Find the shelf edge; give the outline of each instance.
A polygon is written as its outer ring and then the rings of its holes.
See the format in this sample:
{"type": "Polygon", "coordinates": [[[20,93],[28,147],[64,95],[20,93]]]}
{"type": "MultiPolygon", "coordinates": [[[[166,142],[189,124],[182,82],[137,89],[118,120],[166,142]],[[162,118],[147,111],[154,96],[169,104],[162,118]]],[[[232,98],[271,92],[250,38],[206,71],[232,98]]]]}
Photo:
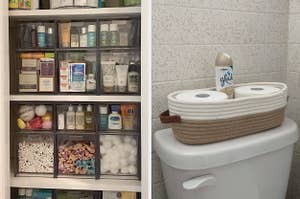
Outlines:
{"type": "Polygon", "coordinates": [[[123,96],[111,95],[93,96],[89,96],[69,95],[10,95],[10,101],[43,101],[64,102],[111,102],[141,102],[141,97],[139,96],[123,96]]]}
{"type": "Polygon", "coordinates": [[[103,179],[96,180],[94,179],[82,179],[62,178],[58,178],[36,177],[11,177],[11,181],[10,186],[16,188],[20,187],[25,188],[35,188],[54,189],[77,190],[83,190],[106,191],[124,191],[137,192],[141,192],[141,182],[138,180],[125,180],[103,179]]]}

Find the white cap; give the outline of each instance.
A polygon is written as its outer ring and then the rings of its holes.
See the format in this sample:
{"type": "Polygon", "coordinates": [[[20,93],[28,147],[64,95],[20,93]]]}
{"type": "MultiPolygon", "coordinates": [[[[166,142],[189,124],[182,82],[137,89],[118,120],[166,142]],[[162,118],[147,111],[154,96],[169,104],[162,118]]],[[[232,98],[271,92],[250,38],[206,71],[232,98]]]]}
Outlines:
{"type": "Polygon", "coordinates": [[[109,31],[109,27],[108,24],[101,24],[100,27],[101,31],[109,31]]]}
{"type": "Polygon", "coordinates": [[[74,110],[72,105],[71,104],[68,108],[68,111],[73,111],[74,110]]]}
{"type": "Polygon", "coordinates": [[[46,30],[45,31],[45,26],[43,25],[39,25],[37,29],[37,32],[45,32],[46,30]]]}
{"type": "Polygon", "coordinates": [[[118,31],[118,24],[110,24],[110,31],[118,31]]]}
{"type": "Polygon", "coordinates": [[[53,29],[54,28],[50,27],[48,29],[48,34],[53,34],[53,29]]]}
{"type": "Polygon", "coordinates": [[[99,109],[100,114],[108,114],[108,107],[106,106],[100,106],[99,109]]]}
{"type": "Polygon", "coordinates": [[[88,25],[88,32],[96,32],[96,26],[94,25],[88,25]]]}
{"type": "Polygon", "coordinates": [[[92,112],[92,106],[90,105],[87,106],[87,111],[90,112],[92,112]]]}
{"type": "Polygon", "coordinates": [[[19,188],[18,191],[18,195],[25,195],[26,190],[23,188],[19,188]]]}
{"type": "Polygon", "coordinates": [[[26,189],[26,196],[32,196],[32,191],[34,190],[30,189],[26,189]]]}
{"type": "Polygon", "coordinates": [[[77,110],[78,112],[82,112],[83,110],[83,109],[82,105],[78,105],[77,110]]]}
{"type": "Polygon", "coordinates": [[[82,27],[81,29],[81,33],[84,34],[87,32],[86,29],[86,27],[82,27]]]}
{"type": "Polygon", "coordinates": [[[95,75],[92,73],[90,74],[88,74],[88,79],[94,79],[95,75]]]}

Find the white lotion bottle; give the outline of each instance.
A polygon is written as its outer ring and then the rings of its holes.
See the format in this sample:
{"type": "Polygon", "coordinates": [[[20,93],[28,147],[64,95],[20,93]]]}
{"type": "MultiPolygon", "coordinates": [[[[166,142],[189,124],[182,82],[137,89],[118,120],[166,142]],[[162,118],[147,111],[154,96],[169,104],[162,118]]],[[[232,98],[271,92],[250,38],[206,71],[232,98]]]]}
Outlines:
{"type": "Polygon", "coordinates": [[[84,113],[82,105],[79,105],[77,108],[77,110],[75,114],[76,120],[76,130],[84,130],[85,128],[85,113],[84,113]]]}
{"type": "Polygon", "coordinates": [[[112,113],[110,115],[109,113],[108,122],[108,128],[114,130],[118,130],[122,129],[122,118],[120,114],[119,115],[120,106],[116,105],[112,105],[111,108],[112,113]]]}
{"type": "Polygon", "coordinates": [[[72,105],[70,105],[66,114],[66,126],[68,130],[74,130],[75,128],[75,113],[74,109],[72,105]]]}

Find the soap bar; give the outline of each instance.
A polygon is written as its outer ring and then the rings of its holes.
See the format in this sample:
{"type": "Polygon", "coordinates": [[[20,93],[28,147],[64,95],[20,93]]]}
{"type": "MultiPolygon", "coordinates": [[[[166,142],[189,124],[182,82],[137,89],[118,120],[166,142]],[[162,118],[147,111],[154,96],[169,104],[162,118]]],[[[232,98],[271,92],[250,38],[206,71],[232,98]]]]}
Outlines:
{"type": "Polygon", "coordinates": [[[19,92],[37,92],[38,88],[37,87],[37,75],[36,73],[34,74],[19,74],[19,92]]]}
{"type": "Polygon", "coordinates": [[[22,67],[37,67],[38,65],[38,60],[36,59],[22,59],[22,67]]]}
{"type": "Polygon", "coordinates": [[[53,92],[54,90],[54,84],[53,77],[40,77],[39,80],[39,91],[42,92],[53,92]]]}
{"type": "Polygon", "coordinates": [[[40,59],[40,77],[54,77],[54,59],[52,58],[44,58],[40,59]]]}
{"type": "Polygon", "coordinates": [[[69,70],[68,61],[61,61],[60,64],[60,92],[69,92],[69,70]]]}

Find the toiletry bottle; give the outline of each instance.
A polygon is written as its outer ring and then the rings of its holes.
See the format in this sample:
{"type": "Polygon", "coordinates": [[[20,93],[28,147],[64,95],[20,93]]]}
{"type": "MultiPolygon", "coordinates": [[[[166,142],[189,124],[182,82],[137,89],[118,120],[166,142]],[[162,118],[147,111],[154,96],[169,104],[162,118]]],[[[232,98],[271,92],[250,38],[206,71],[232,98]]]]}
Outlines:
{"type": "Polygon", "coordinates": [[[71,23],[61,23],[59,24],[60,30],[60,41],[61,47],[65,48],[69,48],[70,46],[70,37],[71,23]]]}
{"type": "Polygon", "coordinates": [[[120,107],[119,105],[111,105],[111,109],[112,113],[110,115],[109,113],[108,122],[108,128],[114,130],[118,130],[122,129],[122,118],[120,114],[119,115],[120,107]]]}
{"type": "Polygon", "coordinates": [[[54,41],[53,28],[51,27],[49,27],[47,33],[47,44],[49,48],[53,48],[54,46],[54,41]]]}
{"type": "Polygon", "coordinates": [[[18,199],[26,199],[26,193],[25,195],[26,191],[24,188],[19,188],[18,191],[18,199]]]}
{"type": "Polygon", "coordinates": [[[117,86],[117,88],[118,92],[123,93],[127,91],[128,73],[128,65],[124,64],[120,65],[122,64],[116,64],[117,86]]]}
{"type": "Polygon", "coordinates": [[[34,25],[32,25],[31,30],[31,44],[32,48],[36,48],[37,46],[37,35],[36,26],[34,25]]]}
{"type": "Polygon", "coordinates": [[[123,123],[123,129],[128,130],[132,130],[137,128],[137,106],[134,104],[122,104],[121,107],[121,111],[123,123]]]}
{"type": "Polygon", "coordinates": [[[42,9],[50,9],[50,0],[39,0],[39,8],[42,9]]]}
{"type": "Polygon", "coordinates": [[[9,0],[9,9],[18,9],[18,0],[9,0]]]}
{"type": "Polygon", "coordinates": [[[118,24],[110,24],[110,45],[113,46],[119,46],[119,37],[118,24]]]}
{"type": "Polygon", "coordinates": [[[108,107],[106,106],[99,106],[99,115],[100,113],[99,122],[99,129],[106,130],[104,129],[108,129],[108,107]]]}
{"type": "Polygon", "coordinates": [[[228,54],[222,53],[218,53],[216,59],[215,66],[216,64],[216,90],[219,91],[223,92],[227,94],[229,98],[233,98],[234,96],[234,92],[233,73],[233,63],[232,59],[228,54]]]}
{"type": "Polygon", "coordinates": [[[75,128],[75,113],[72,105],[70,105],[66,114],[66,126],[68,130],[74,130],[75,128]]]}
{"type": "Polygon", "coordinates": [[[87,38],[88,42],[86,43],[88,43],[88,47],[95,47],[96,45],[96,26],[92,24],[93,25],[88,25],[88,34],[87,38]]]}
{"type": "Polygon", "coordinates": [[[110,45],[109,36],[109,25],[107,24],[101,24],[100,29],[100,45],[102,46],[106,46],[110,45]]]}
{"type": "Polygon", "coordinates": [[[92,108],[92,107],[93,106],[89,105],[88,104],[87,109],[85,116],[85,129],[89,130],[93,130],[94,128],[94,114],[92,108]]]}
{"type": "Polygon", "coordinates": [[[92,72],[92,74],[88,74],[88,77],[86,82],[86,86],[87,92],[92,92],[96,90],[96,81],[95,76],[92,72]]]}
{"type": "Polygon", "coordinates": [[[103,4],[103,0],[98,0],[98,8],[100,8],[104,7],[103,4]]]}
{"type": "Polygon", "coordinates": [[[34,190],[30,189],[26,189],[26,199],[32,199],[32,191],[34,190]]]}
{"type": "Polygon", "coordinates": [[[76,122],[76,130],[84,130],[85,128],[85,113],[84,113],[82,105],[78,105],[76,113],[75,114],[76,120],[75,124],[76,122]]]}
{"type": "Polygon", "coordinates": [[[71,30],[71,47],[75,48],[79,47],[79,35],[77,29],[78,28],[72,27],[71,30]]]}
{"type": "Polygon", "coordinates": [[[46,47],[46,33],[45,26],[43,25],[39,25],[37,29],[37,37],[38,43],[37,41],[38,47],[42,48],[46,47]]]}
{"type": "Polygon", "coordinates": [[[139,76],[138,67],[136,63],[132,61],[129,63],[128,80],[128,92],[133,93],[138,93],[139,89],[139,76]]]}
{"type": "Polygon", "coordinates": [[[87,34],[86,27],[82,27],[81,29],[80,40],[80,47],[87,47],[87,34]]]}
{"type": "Polygon", "coordinates": [[[64,130],[65,128],[65,115],[62,111],[62,113],[59,113],[58,116],[58,129],[60,130],[64,130]]]}

